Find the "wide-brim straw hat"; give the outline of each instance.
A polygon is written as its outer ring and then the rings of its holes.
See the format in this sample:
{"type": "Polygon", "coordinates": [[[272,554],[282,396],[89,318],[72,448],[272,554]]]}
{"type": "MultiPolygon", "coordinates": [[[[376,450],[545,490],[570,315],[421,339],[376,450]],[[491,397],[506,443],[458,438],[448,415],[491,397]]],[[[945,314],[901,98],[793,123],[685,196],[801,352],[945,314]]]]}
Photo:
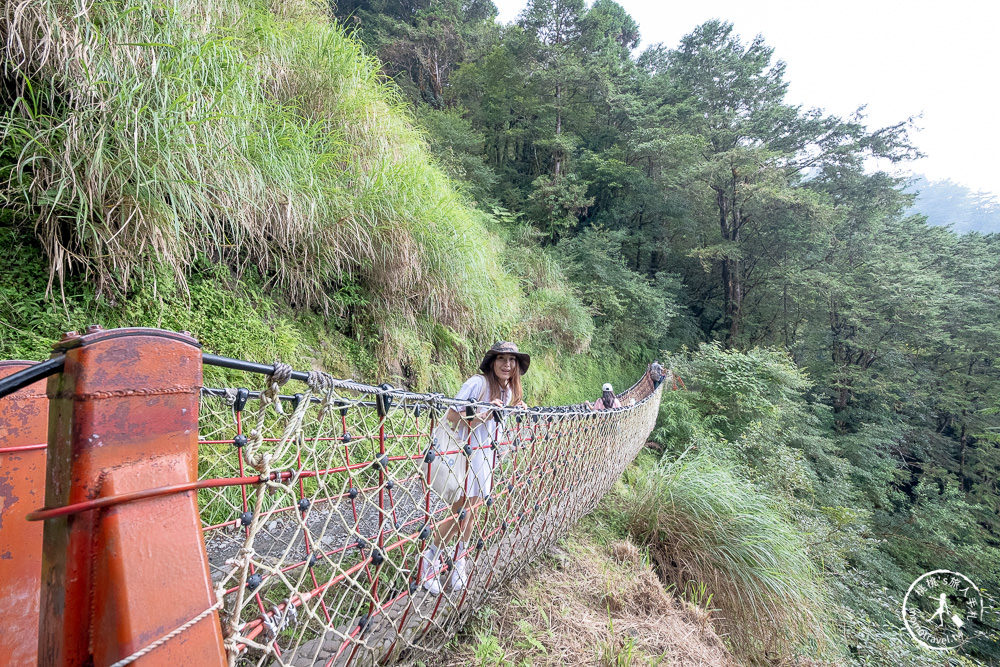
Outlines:
{"type": "Polygon", "coordinates": [[[516,357],[522,377],[527,371],[530,364],[530,355],[519,351],[517,345],[511,342],[504,341],[495,343],[486,353],[479,367],[481,371],[486,372],[490,367],[496,357],[501,354],[511,354],[516,357]]]}

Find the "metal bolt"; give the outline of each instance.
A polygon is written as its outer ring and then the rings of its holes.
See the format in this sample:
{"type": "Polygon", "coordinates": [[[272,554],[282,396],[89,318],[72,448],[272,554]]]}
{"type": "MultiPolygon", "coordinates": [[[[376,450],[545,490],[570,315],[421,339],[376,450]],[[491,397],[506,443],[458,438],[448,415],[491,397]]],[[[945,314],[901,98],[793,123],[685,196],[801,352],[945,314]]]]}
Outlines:
{"type": "Polygon", "coordinates": [[[95,333],[103,330],[102,326],[96,324],[92,324],[87,326],[86,331],[87,334],[95,333]]]}
{"type": "Polygon", "coordinates": [[[61,341],[67,341],[79,337],[78,331],[68,331],[63,334],[61,341]]]}

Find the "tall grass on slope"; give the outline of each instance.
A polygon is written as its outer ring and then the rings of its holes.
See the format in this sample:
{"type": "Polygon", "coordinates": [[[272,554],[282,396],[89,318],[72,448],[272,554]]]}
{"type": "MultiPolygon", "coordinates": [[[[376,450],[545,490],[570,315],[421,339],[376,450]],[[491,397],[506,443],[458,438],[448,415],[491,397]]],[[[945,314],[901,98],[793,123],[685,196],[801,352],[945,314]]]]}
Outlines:
{"type": "Polygon", "coordinates": [[[732,652],[749,664],[777,664],[798,654],[823,654],[829,650],[826,611],[829,600],[818,573],[808,557],[803,539],[775,504],[729,470],[706,455],[690,453],[673,462],[660,461],[649,472],[628,474],[622,502],[628,530],[638,543],[647,545],[660,575],[683,591],[690,585],[705,584],[720,615],[715,626],[727,635],[732,652]]]}
{"type": "Polygon", "coordinates": [[[0,9],[0,37],[4,63],[0,83],[0,194],[4,205],[31,221],[51,263],[50,288],[72,272],[88,273],[103,292],[126,292],[133,280],[152,280],[159,264],[174,266],[180,285],[200,254],[237,268],[252,266],[302,306],[337,306],[329,297],[345,280],[360,281],[368,296],[368,321],[377,326],[381,312],[392,309],[411,319],[422,312],[476,338],[491,339],[514,322],[522,299],[517,284],[501,268],[498,245],[429,159],[426,147],[408,120],[393,89],[380,78],[378,64],[312,3],[173,0],[158,3],[73,0],[14,0],[0,9]]]}

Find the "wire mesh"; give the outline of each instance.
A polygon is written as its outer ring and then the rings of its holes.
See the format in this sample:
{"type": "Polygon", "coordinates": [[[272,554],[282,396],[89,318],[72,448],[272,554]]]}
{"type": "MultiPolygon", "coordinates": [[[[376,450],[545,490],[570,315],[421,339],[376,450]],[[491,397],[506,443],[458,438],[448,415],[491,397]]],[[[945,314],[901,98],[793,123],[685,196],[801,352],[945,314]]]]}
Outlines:
{"type": "Polygon", "coordinates": [[[577,407],[496,410],[488,442],[477,446],[459,421],[459,444],[433,436],[450,408],[463,415],[467,404],[481,411],[486,405],[341,381],[313,372],[300,395],[280,395],[276,376],[268,376],[260,389],[204,389],[200,415],[200,480],[199,502],[212,580],[222,604],[221,616],[230,665],[366,665],[413,657],[441,646],[480,605],[488,589],[508,579],[566,532],[580,516],[591,510],[643,445],[655,422],[660,393],[647,376],[621,396],[628,407],[596,413],[577,407]],[[448,503],[428,483],[447,459],[473,455],[478,448],[490,463],[492,488],[489,496],[448,503]],[[436,529],[439,535],[455,522],[472,525],[468,540],[444,542],[436,555],[427,548],[436,529]]]}

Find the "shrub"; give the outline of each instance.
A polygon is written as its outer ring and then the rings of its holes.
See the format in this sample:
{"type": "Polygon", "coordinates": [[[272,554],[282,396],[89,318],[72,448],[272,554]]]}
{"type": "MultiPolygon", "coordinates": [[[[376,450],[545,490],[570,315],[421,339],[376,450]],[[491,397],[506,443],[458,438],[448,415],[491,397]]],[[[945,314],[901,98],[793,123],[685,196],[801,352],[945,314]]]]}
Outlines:
{"type": "Polygon", "coordinates": [[[788,657],[796,652],[823,656],[833,651],[826,609],[830,601],[827,589],[807,553],[806,544],[790,519],[776,503],[734,474],[730,468],[713,460],[706,454],[688,454],[673,462],[661,462],[646,473],[634,475],[619,500],[629,534],[640,544],[646,545],[661,577],[683,591],[692,582],[703,583],[721,613],[716,622],[728,636],[733,652],[750,664],[772,664],[777,656],[788,657]]]}

